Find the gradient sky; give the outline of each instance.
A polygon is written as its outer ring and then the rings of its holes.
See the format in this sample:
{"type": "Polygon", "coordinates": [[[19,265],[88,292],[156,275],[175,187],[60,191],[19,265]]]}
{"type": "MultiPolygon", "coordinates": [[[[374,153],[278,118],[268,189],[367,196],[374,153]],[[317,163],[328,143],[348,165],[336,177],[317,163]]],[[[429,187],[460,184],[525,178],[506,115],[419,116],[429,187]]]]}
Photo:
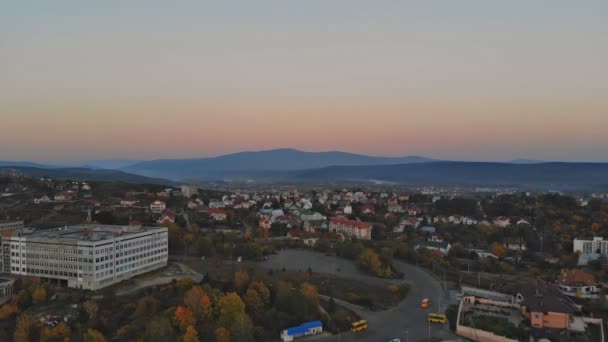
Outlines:
{"type": "Polygon", "coordinates": [[[380,155],[423,155],[436,158],[471,160],[504,160],[521,157],[551,160],[608,161],[608,1],[380,1],[283,0],[277,1],[33,1],[19,0],[0,3],[0,160],[68,161],[113,158],[151,159],[155,158],[211,156],[236,151],[291,147],[307,150],[337,150],[380,155]]]}

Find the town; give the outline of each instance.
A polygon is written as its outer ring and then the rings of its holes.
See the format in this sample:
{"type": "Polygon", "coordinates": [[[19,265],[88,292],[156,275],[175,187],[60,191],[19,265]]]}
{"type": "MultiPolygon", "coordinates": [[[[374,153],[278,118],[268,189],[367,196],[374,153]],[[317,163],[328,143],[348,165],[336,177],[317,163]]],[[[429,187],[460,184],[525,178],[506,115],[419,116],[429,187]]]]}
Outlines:
{"type": "Polygon", "coordinates": [[[480,192],[449,189],[422,192],[369,187],[336,189],[313,187],[272,190],[224,190],[189,184],[170,186],[29,177],[13,174],[0,178],[1,277],[0,282],[0,340],[42,340],[127,341],[143,337],[145,341],[198,341],[351,340],[445,341],[463,339],[478,341],[604,341],[608,302],[605,293],[608,280],[608,195],[604,193],[571,194],[548,192],[480,192]]]}

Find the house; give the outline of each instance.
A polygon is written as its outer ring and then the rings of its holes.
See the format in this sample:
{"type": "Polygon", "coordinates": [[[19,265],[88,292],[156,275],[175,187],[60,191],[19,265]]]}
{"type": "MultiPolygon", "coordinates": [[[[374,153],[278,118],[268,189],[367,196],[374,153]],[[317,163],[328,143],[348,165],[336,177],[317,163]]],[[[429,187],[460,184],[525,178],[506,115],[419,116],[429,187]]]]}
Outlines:
{"type": "Polygon", "coordinates": [[[72,193],[68,191],[64,191],[54,195],[54,201],[71,201],[73,198],[73,193],[72,193]]]}
{"type": "Polygon", "coordinates": [[[167,209],[165,210],[164,210],[161,216],[157,221],[160,224],[167,223],[169,222],[174,223],[176,218],[176,214],[174,211],[167,209]]]}
{"type": "Polygon", "coordinates": [[[562,292],[567,296],[581,298],[595,298],[599,297],[600,291],[598,287],[598,283],[593,274],[577,269],[573,269],[571,270],[562,270],[560,275],[557,280],[558,285],[562,292]]]}
{"type": "Polygon", "coordinates": [[[342,209],[342,211],[344,215],[351,215],[353,213],[353,209],[351,205],[349,204],[347,205],[345,205],[342,209]]]}
{"type": "Polygon", "coordinates": [[[464,217],[462,220],[462,224],[469,226],[478,224],[478,221],[476,219],[469,217],[464,217]]]}
{"type": "Polygon", "coordinates": [[[225,205],[224,201],[215,200],[211,200],[209,203],[209,207],[210,209],[219,208],[224,208],[225,206],[225,205]]]}
{"type": "Polygon", "coordinates": [[[493,222],[493,224],[499,227],[503,228],[508,227],[511,223],[510,224],[510,220],[508,217],[500,216],[501,217],[497,217],[493,222]]]}
{"type": "Polygon", "coordinates": [[[210,208],[208,212],[211,218],[215,221],[224,221],[227,219],[227,215],[226,211],[220,208],[210,208]]]}
{"type": "Polygon", "coordinates": [[[505,247],[509,250],[512,251],[526,251],[526,244],[525,240],[521,237],[507,237],[504,242],[505,247]]]}
{"type": "Polygon", "coordinates": [[[34,200],[34,204],[38,204],[51,202],[51,200],[47,195],[43,195],[43,196],[39,198],[35,198],[34,200]]]}
{"type": "Polygon", "coordinates": [[[405,218],[399,223],[398,228],[402,231],[408,228],[417,228],[420,223],[416,218],[405,218]]]}
{"type": "Polygon", "coordinates": [[[399,204],[398,199],[394,197],[388,199],[387,209],[389,212],[398,213],[404,212],[403,207],[400,205],[399,204]]]}
{"type": "Polygon", "coordinates": [[[375,208],[373,204],[366,204],[362,206],[361,207],[361,213],[365,215],[374,215],[375,213],[375,208]]]}
{"type": "Polygon", "coordinates": [[[287,234],[287,237],[290,238],[301,238],[306,234],[305,231],[304,231],[300,229],[290,229],[287,234]]]}
{"type": "Polygon", "coordinates": [[[407,211],[408,215],[415,216],[423,212],[420,208],[414,205],[412,205],[408,207],[407,211]]]}
{"type": "Polygon", "coordinates": [[[454,224],[459,224],[463,223],[463,217],[460,215],[452,215],[448,217],[448,222],[454,224]]]}
{"type": "Polygon", "coordinates": [[[451,247],[449,243],[444,241],[443,239],[435,235],[432,236],[432,237],[426,240],[417,240],[414,244],[414,249],[426,249],[439,252],[444,255],[447,255],[451,247]]]}
{"type": "Polygon", "coordinates": [[[436,228],[431,226],[425,226],[421,228],[420,227],[420,231],[424,233],[429,233],[434,234],[436,232],[436,228]]]}
{"type": "Polygon", "coordinates": [[[149,206],[151,211],[156,214],[161,214],[166,208],[166,203],[163,201],[159,200],[155,200],[149,206]]]}
{"type": "Polygon", "coordinates": [[[326,217],[321,214],[317,212],[309,211],[305,211],[300,214],[299,219],[304,222],[307,221],[319,221],[326,220],[326,217]]]}
{"type": "Polygon", "coordinates": [[[573,320],[573,315],[579,310],[575,303],[569,298],[565,296],[557,285],[539,280],[534,284],[522,288],[516,297],[518,302],[521,306],[521,312],[530,322],[532,328],[551,329],[568,329],[573,320]]]}
{"type": "Polygon", "coordinates": [[[365,240],[371,240],[371,236],[372,224],[364,222],[344,219],[342,218],[331,218],[329,226],[329,231],[332,232],[341,233],[346,236],[353,238],[357,238],[365,240]]]}
{"type": "Polygon", "coordinates": [[[139,204],[140,201],[135,199],[123,199],[122,201],[121,199],[120,206],[123,207],[132,207],[138,204],[139,204]]]}

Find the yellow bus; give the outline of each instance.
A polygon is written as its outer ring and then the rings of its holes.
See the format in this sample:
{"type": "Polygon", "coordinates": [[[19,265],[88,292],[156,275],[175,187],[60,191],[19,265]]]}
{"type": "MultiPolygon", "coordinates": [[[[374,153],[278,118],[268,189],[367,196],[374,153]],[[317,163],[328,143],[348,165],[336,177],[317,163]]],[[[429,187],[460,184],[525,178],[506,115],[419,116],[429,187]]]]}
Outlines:
{"type": "Polygon", "coordinates": [[[444,314],[440,314],[432,313],[428,316],[428,320],[432,323],[438,323],[445,324],[447,319],[446,320],[446,316],[444,314]]]}
{"type": "Polygon", "coordinates": [[[350,325],[352,326],[351,329],[352,332],[357,332],[365,330],[368,328],[368,324],[366,320],[361,320],[359,321],[354,322],[350,325]]]}

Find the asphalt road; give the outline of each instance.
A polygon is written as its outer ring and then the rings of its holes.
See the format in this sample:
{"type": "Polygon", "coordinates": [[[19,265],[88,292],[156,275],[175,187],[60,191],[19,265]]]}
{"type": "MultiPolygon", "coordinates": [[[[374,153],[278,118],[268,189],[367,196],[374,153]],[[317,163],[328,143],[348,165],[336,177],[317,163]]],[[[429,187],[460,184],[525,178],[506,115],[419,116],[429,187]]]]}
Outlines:
{"type": "Polygon", "coordinates": [[[403,342],[410,342],[449,339],[455,336],[449,332],[448,325],[428,324],[427,317],[430,312],[443,311],[447,299],[439,281],[423,270],[405,262],[395,261],[394,266],[405,275],[403,280],[385,280],[366,275],[358,270],[352,261],[336,257],[326,256],[320,253],[302,250],[283,250],[278,255],[274,255],[262,264],[264,267],[277,269],[284,268],[291,270],[305,270],[310,266],[314,272],[335,274],[337,276],[364,282],[385,284],[389,282],[398,283],[409,282],[412,286],[409,296],[395,307],[388,310],[377,312],[366,310],[354,310],[368,321],[369,327],[366,331],[355,333],[348,331],[339,335],[305,338],[301,341],[311,340],[327,342],[370,341],[389,341],[397,337],[403,342]],[[429,298],[432,306],[428,309],[420,309],[420,301],[424,298],[429,298]],[[438,308],[440,301],[442,307],[438,308]]]}

